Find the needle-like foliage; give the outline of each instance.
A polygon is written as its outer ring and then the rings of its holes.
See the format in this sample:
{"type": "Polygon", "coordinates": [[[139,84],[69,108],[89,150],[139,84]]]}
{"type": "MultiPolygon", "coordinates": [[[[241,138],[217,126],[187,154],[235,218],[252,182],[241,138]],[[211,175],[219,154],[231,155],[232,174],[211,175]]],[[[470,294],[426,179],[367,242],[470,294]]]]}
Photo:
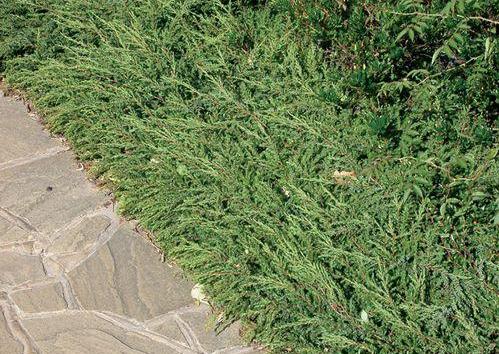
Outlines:
{"type": "Polygon", "coordinates": [[[123,213],[135,218],[156,236],[159,243],[196,281],[204,285],[213,302],[224,311],[227,321],[244,320],[248,338],[255,338],[277,352],[468,353],[495,352],[498,332],[498,288],[497,241],[499,218],[497,146],[498,55],[496,34],[498,1],[494,0],[386,1],[362,0],[309,1],[129,0],[0,0],[0,67],[8,85],[26,92],[53,132],[64,134],[81,159],[90,163],[93,172],[114,189],[123,213]]]}

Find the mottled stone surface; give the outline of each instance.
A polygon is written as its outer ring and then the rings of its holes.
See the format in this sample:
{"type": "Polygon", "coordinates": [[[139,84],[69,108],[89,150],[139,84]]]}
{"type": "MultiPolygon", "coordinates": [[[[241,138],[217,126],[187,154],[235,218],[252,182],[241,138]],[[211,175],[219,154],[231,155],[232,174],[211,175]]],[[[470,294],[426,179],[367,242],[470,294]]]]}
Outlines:
{"type": "Polygon", "coordinates": [[[0,253],[0,285],[14,285],[30,281],[39,281],[46,277],[41,257],[38,255],[29,255],[19,254],[16,252],[4,251],[0,253]]]}
{"type": "Polygon", "coordinates": [[[178,321],[178,315],[173,314],[162,317],[161,321],[156,325],[148,327],[155,332],[163,335],[176,341],[188,346],[191,341],[190,335],[184,334],[179,326],[178,321]]]}
{"type": "Polygon", "coordinates": [[[11,333],[7,323],[7,320],[4,315],[0,307],[0,353],[13,353],[11,354],[23,353],[23,348],[22,344],[15,339],[11,333]]]}
{"type": "Polygon", "coordinates": [[[53,156],[45,157],[27,164],[19,165],[8,169],[0,170],[0,206],[18,218],[28,220],[32,228],[41,232],[50,233],[65,225],[73,219],[86,213],[104,202],[105,198],[104,194],[96,189],[90,182],[86,181],[83,174],[77,170],[71,152],[62,152],[53,156]]]}
{"type": "Polygon", "coordinates": [[[26,329],[34,339],[42,353],[52,354],[65,353],[93,354],[100,353],[104,354],[133,353],[194,353],[188,348],[177,344],[167,339],[152,335],[153,339],[126,325],[110,321],[94,314],[78,311],[67,313],[60,313],[40,318],[26,319],[23,323],[26,329]]]}
{"type": "MultiPolygon", "coordinates": [[[[30,238],[30,234],[25,230],[3,217],[2,216],[3,213],[0,210],[0,245],[15,242],[20,242],[28,240],[30,238]]],[[[3,214],[6,216],[8,215],[3,214]]]]}
{"type": "Polygon", "coordinates": [[[67,305],[64,298],[64,294],[62,286],[60,283],[48,283],[50,284],[37,285],[37,286],[12,292],[11,297],[14,302],[19,308],[22,311],[26,313],[32,313],[63,310],[67,308],[67,305]]]}
{"type": "Polygon", "coordinates": [[[197,347],[200,351],[205,350],[209,352],[213,352],[221,348],[232,348],[232,350],[239,349],[238,347],[241,343],[239,337],[239,332],[240,328],[237,323],[233,324],[219,333],[216,330],[216,319],[212,313],[210,308],[207,304],[195,305],[191,304],[181,310],[149,322],[148,327],[159,333],[182,342],[188,343],[192,347],[197,347]]]}
{"type": "Polygon", "coordinates": [[[103,244],[107,241],[109,234],[112,234],[119,221],[116,216],[101,214],[85,216],[72,225],[55,234],[52,238],[52,244],[47,248],[47,252],[63,266],[68,270],[72,269],[76,267],[93,253],[103,244]]]}
{"type": "Polygon", "coordinates": [[[170,268],[161,262],[159,254],[155,250],[148,242],[125,226],[119,229],[113,237],[94,255],[69,274],[70,282],[76,297],[85,309],[94,310],[109,311],[139,320],[146,320],[169,311],[182,307],[192,302],[190,295],[192,285],[183,278],[178,270],[170,268]]]}
{"type": "Polygon", "coordinates": [[[228,354],[257,353],[252,347],[242,347],[236,324],[217,335],[213,329],[209,307],[195,305],[190,293],[193,285],[183,278],[179,269],[161,261],[161,257],[154,246],[118,216],[107,192],[101,191],[89,181],[71,153],[60,141],[51,138],[31,116],[26,113],[21,103],[0,95],[0,354],[48,354],[167,353],[209,353],[228,354]]]}
{"type": "Polygon", "coordinates": [[[221,348],[233,347],[240,344],[239,333],[240,328],[237,324],[233,324],[220,333],[216,334],[215,320],[211,314],[211,309],[206,305],[201,306],[194,306],[191,311],[179,315],[182,321],[192,329],[201,345],[205,349],[211,352],[221,348]]]}
{"type": "Polygon", "coordinates": [[[0,168],[6,162],[28,157],[34,154],[47,151],[52,148],[57,148],[57,143],[50,138],[47,132],[43,131],[42,127],[33,117],[28,115],[24,106],[15,101],[0,97],[1,101],[0,106],[0,168]]]}

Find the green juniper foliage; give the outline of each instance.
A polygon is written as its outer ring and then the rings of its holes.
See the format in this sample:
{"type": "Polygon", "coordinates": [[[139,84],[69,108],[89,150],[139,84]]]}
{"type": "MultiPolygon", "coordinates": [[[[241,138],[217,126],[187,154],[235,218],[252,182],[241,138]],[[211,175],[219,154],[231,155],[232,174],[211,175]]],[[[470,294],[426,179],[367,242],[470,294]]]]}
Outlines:
{"type": "Polygon", "coordinates": [[[499,180],[497,132],[498,102],[498,0],[331,0],[229,1],[207,0],[0,0],[0,68],[9,86],[22,90],[35,104],[53,133],[64,133],[81,159],[92,163],[92,172],[113,187],[124,213],[135,218],[156,235],[160,246],[198,282],[203,283],[215,304],[223,309],[227,322],[243,319],[248,335],[277,352],[470,353],[496,352],[498,329],[498,270],[499,180]]]}

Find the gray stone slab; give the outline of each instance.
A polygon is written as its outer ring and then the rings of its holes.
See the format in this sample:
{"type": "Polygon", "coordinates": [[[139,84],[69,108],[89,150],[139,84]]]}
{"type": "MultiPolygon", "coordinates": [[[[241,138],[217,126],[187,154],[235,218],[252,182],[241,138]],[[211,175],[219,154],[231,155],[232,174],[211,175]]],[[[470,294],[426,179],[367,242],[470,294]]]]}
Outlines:
{"type": "Polygon", "coordinates": [[[53,244],[49,246],[46,251],[60,264],[67,270],[72,269],[90,255],[98,247],[101,237],[111,225],[111,219],[105,215],[94,215],[85,217],[73,226],[63,230],[54,235],[53,244]]]}
{"type": "Polygon", "coordinates": [[[46,277],[43,265],[40,256],[19,254],[15,252],[4,251],[0,253],[0,285],[14,285],[26,282],[27,281],[39,281],[46,277]]]}
{"type": "Polygon", "coordinates": [[[49,252],[58,253],[64,253],[79,252],[91,246],[96,242],[98,238],[106,229],[111,224],[111,220],[106,216],[100,215],[91,216],[85,217],[73,227],[63,231],[58,235],[57,239],[53,241],[53,245],[48,250],[49,252]]]}
{"type": "Polygon", "coordinates": [[[56,141],[50,138],[48,133],[43,130],[41,125],[33,118],[29,117],[24,106],[21,102],[8,97],[0,97],[0,164],[13,160],[25,157],[36,153],[45,151],[56,146],[56,141]]]}
{"type": "Polygon", "coordinates": [[[66,309],[67,305],[64,299],[63,289],[60,283],[48,283],[50,284],[38,285],[32,288],[15,291],[10,295],[15,304],[20,308],[20,310],[26,313],[32,313],[52,311],[58,311],[66,309]]]}
{"type": "Polygon", "coordinates": [[[174,313],[162,316],[161,315],[161,320],[156,323],[152,325],[147,325],[150,330],[172,339],[177,341],[188,347],[192,347],[193,337],[192,339],[190,333],[186,333],[181,330],[181,326],[179,326],[178,321],[179,317],[174,313]]]}
{"type": "Polygon", "coordinates": [[[0,307],[0,353],[11,354],[19,354],[23,353],[23,345],[14,338],[10,332],[9,328],[7,324],[7,321],[0,307]]]}
{"type": "Polygon", "coordinates": [[[18,226],[5,219],[0,216],[0,245],[15,242],[20,242],[28,240],[30,237],[29,233],[18,226]]]}
{"type": "Polygon", "coordinates": [[[107,199],[103,193],[98,191],[96,187],[86,180],[83,172],[77,170],[73,157],[70,152],[63,152],[56,155],[0,171],[0,206],[17,216],[25,219],[35,228],[48,234],[68,223],[73,219],[101,205],[107,199]]]}
{"type": "Polygon", "coordinates": [[[34,340],[41,353],[54,354],[97,354],[148,353],[152,354],[159,353],[175,354],[180,353],[189,354],[193,352],[187,348],[161,338],[151,338],[127,328],[124,328],[90,313],[84,312],[73,312],[69,313],[61,313],[53,316],[41,318],[26,319],[21,322],[34,340]]]}
{"type": "Polygon", "coordinates": [[[164,317],[160,323],[149,328],[153,331],[160,334],[177,341],[185,345],[186,346],[190,346],[191,339],[189,338],[189,334],[185,335],[180,328],[177,321],[178,317],[175,313],[164,317]]]}
{"type": "Polygon", "coordinates": [[[218,349],[234,347],[241,344],[241,340],[239,334],[240,326],[236,323],[233,324],[220,333],[217,333],[215,329],[215,322],[211,313],[209,306],[205,305],[192,307],[192,311],[180,313],[179,316],[190,328],[203,348],[209,352],[212,352],[218,349]]]}
{"type": "Polygon", "coordinates": [[[180,271],[161,262],[159,255],[150,243],[125,226],[116,232],[108,243],[86,261],[69,273],[69,279],[76,297],[85,309],[109,311],[142,321],[184,306],[192,302],[190,295],[192,284],[182,278],[180,271]]]}
{"type": "Polygon", "coordinates": [[[240,327],[238,323],[234,323],[224,330],[219,333],[215,330],[215,319],[209,306],[204,304],[198,305],[193,304],[172,314],[166,315],[152,321],[148,322],[148,328],[160,334],[165,336],[187,344],[201,352],[216,352],[223,350],[229,353],[238,353],[242,350],[252,353],[251,348],[241,346],[242,343],[239,334],[240,327]]]}

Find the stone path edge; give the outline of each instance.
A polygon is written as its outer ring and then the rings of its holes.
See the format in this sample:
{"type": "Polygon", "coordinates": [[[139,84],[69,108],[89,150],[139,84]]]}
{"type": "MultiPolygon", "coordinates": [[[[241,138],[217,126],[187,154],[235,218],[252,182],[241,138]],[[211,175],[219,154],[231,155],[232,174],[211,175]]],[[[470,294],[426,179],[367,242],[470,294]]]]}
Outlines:
{"type": "MultiPolygon", "coordinates": [[[[239,330],[233,331],[220,343],[208,334],[193,330],[192,324],[205,321],[210,308],[192,304],[188,291],[193,285],[180,275],[181,271],[169,262],[165,264],[165,255],[155,243],[152,235],[141,227],[137,221],[127,220],[116,214],[117,206],[111,193],[100,188],[90,179],[94,188],[93,194],[85,189],[90,201],[84,200],[78,215],[60,227],[52,229],[41,222],[39,226],[30,223],[30,216],[37,222],[43,218],[32,210],[19,209],[19,214],[4,206],[0,195],[0,255],[7,255],[14,259],[29,259],[34,264],[27,280],[5,279],[0,275],[0,342],[7,342],[12,353],[85,353],[101,343],[116,343],[103,349],[103,353],[125,352],[164,353],[213,353],[238,354],[263,352],[263,347],[243,346],[238,337],[239,330]],[[127,260],[118,258],[122,252],[129,255],[157,253],[157,261],[153,273],[164,275],[161,266],[173,269],[170,281],[176,284],[181,280],[183,293],[171,309],[154,307],[155,299],[149,299],[140,293],[141,287],[152,285],[137,285],[136,293],[127,295],[128,289],[119,285],[119,277],[125,279],[128,274],[118,274],[121,267],[129,267],[127,260]],[[104,296],[85,294],[85,289],[99,287],[103,283],[95,283],[94,270],[109,265],[108,258],[113,262],[109,275],[104,277],[104,284],[113,284],[109,287],[103,286],[102,292],[114,289],[115,293],[104,296]],[[65,323],[69,325],[53,336],[47,335],[47,325],[40,329],[40,323],[51,322],[53,318],[56,323],[65,323]],[[97,234],[82,236],[89,225],[96,225],[98,217],[103,227],[97,234]],[[54,303],[37,303],[43,296],[32,296],[36,293],[47,294],[54,299],[54,303]],[[51,248],[57,248],[54,264],[47,265],[43,259],[52,257],[51,248]],[[2,242],[2,227],[7,227],[7,233],[14,241],[2,242]],[[87,318],[78,329],[73,329],[74,318],[87,318]],[[96,342],[86,342],[88,330],[95,332],[96,342]],[[120,298],[114,303],[101,303],[102,299],[110,296],[120,298]],[[80,245],[72,243],[71,232],[78,232],[80,245]],[[88,255],[81,259],[78,248],[83,244],[88,255]],[[140,306],[135,304],[136,295],[140,299],[140,306]],[[58,338],[63,344],[53,342],[53,338],[58,338]],[[50,311],[39,311],[45,305],[50,311]],[[10,337],[11,341],[3,340],[2,336],[10,337]],[[39,258],[42,268],[36,268],[39,258]],[[95,203],[90,208],[84,203],[95,203]],[[130,333],[136,333],[136,337],[130,337],[130,333]],[[135,235],[140,235],[140,242],[135,235]]],[[[57,144],[41,152],[35,152],[4,161],[0,158],[0,194],[2,185],[2,176],[16,169],[22,170],[40,161],[48,159],[75,159],[66,140],[59,135],[57,144]]],[[[35,112],[31,103],[19,92],[7,88],[0,77],[0,95],[23,103],[28,115],[42,127],[44,122],[35,112]]],[[[148,275],[140,276],[140,267],[135,266],[134,281],[148,281],[148,275]]],[[[174,298],[176,290],[165,285],[174,298]]],[[[66,186],[71,192],[79,186],[66,186]]],[[[0,344],[0,352],[9,354],[0,344]]],[[[83,163],[78,170],[83,175],[83,163]]],[[[83,178],[89,183],[86,173],[83,178]]],[[[2,265],[0,256],[0,274],[2,265]]],[[[6,203],[10,202],[7,195],[6,203]]]]}

